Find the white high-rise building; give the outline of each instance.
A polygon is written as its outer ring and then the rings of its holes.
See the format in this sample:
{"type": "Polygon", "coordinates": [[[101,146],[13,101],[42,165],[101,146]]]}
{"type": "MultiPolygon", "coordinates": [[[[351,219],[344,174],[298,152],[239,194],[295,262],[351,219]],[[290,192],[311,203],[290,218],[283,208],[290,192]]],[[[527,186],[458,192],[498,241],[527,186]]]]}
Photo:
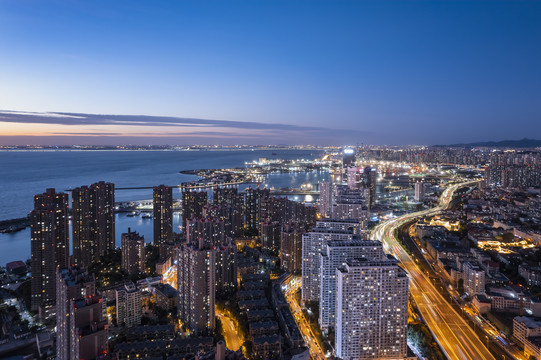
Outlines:
{"type": "Polygon", "coordinates": [[[406,356],[407,348],[408,290],[408,278],[405,272],[398,266],[398,262],[389,255],[386,259],[356,259],[348,260],[345,266],[336,270],[337,282],[337,304],[336,313],[335,344],[336,356],[344,360],[371,359],[402,359],[406,356]]]}
{"type": "Polygon", "coordinates": [[[463,264],[464,286],[464,290],[471,296],[479,294],[485,293],[485,289],[486,281],[485,271],[476,263],[465,261],[463,264]]]}
{"type": "Polygon", "coordinates": [[[347,169],[347,184],[350,189],[357,189],[361,186],[361,182],[362,176],[360,175],[359,168],[355,167],[350,167],[348,168],[347,169]]]}
{"type": "Polygon", "coordinates": [[[336,318],[336,296],[337,290],[336,269],[346,265],[346,260],[357,258],[380,259],[384,259],[384,254],[381,241],[372,240],[365,240],[355,239],[351,241],[331,241],[326,244],[320,256],[320,300],[319,323],[321,328],[326,329],[330,327],[334,327],[336,318]]]}
{"type": "Polygon", "coordinates": [[[333,197],[331,208],[331,217],[334,219],[354,219],[365,225],[368,219],[369,214],[366,195],[363,189],[350,189],[346,186],[341,185],[335,187],[333,197]]]}
{"type": "Polygon", "coordinates": [[[354,219],[360,223],[361,223],[364,227],[368,219],[368,209],[365,201],[353,201],[347,202],[336,203],[332,205],[332,217],[336,219],[354,219]]]}
{"type": "Polygon", "coordinates": [[[352,231],[354,235],[360,235],[365,229],[363,228],[363,224],[354,219],[335,219],[325,218],[317,221],[318,227],[323,227],[331,229],[340,230],[345,230],[352,231]]]}
{"type": "Polygon", "coordinates": [[[117,324],[119,325],[124,324],[126,328],[134,326],[138,326],[141,324],[142,310],[142,291],[133,283],[128,283],[116,290],[116,308],[117,324]]]}
{"type": "Polygon", "coordinates": [[[424,200],[425,192],[425,184],[422,182],[416,182],[415,185],[415,189],[414,200],[418,202],[422,202],[424,200]]]}
{"type": "Polygon", "coordinates": [[[334,229],[325,227],[323,223],[317,222],[316,225],[310,232],[303,234],[302,239],[302,301],[319,301],[320,289],[319,290],[320,280],[320,254],[326,242],[334,240],[341,240],[343,241],[352,240],[353,236],[352,232],[348,230],[334,229]]]}

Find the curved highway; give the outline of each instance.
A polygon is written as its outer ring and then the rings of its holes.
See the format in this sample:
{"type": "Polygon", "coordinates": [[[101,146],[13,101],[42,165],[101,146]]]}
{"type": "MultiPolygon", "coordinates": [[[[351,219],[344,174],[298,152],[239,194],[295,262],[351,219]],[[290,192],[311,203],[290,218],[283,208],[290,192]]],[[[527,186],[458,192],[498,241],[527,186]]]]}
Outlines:
{"type": "Polygon", "coordinates": [[[476,182],[469,182],[451,186],[444,191],[437,206],[431,209],[404,215],[385,222],[374,228],[371,234],[372,238],[382,241],[385,250],[397,258],[409,275],[410,283],[410,292],[423,318],[435,337],[441,348],[449,359],[478,360],[495,359],[485,345],[463,319],[436,289],[428,277],[419,267],[414,260],[404,249],[395,237],[395,231],[404,224],[424,216],[434,215],[447,207],[451,201],[454,193],[458,189],[476,182]]]}

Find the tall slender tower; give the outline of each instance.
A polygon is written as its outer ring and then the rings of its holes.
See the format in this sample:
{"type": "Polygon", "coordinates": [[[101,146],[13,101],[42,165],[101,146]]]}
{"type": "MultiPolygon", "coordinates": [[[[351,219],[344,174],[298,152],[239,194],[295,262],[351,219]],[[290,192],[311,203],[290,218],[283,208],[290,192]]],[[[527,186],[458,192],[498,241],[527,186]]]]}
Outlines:
{"type": "Polygon", "coordinates": [[[264,201],[264,199],[270,197],[270,189],[255,189],[251,188],[246,189],[245,202],[245,227],[250,230],[257,231],[259,227],[259,222],[261,221],[260,216],[261,205],[264,201]]]}
{"type": "Polygon", "coordinates": [[[115,187],[113,183],[106,183],[102,181],[88,186],[83,186],[76,188],[72,191],[73,246],[74,261],[78,266],[86,267],[99,260],[99,258],[108,252],[114,250],[115,246],[115,219],[114,215],[115,197],[115,187]]]}
{"type": "Polygon", "coordinates": [[[208,333],[214,329],[215,323],[216,255],[214,247],[209,247],[204,245],[204,240],[200,239],[199,245],[195,244],[185,245],[178,249],[178,263],[177,270],[178,308],[179,316],[187,326],[189,330],[197,334],[208,333]]]}
{"type": "Polygon", "coordinates": [[[58,268],[68,267],[69,261],[69,242],[68,195],[64,193],[56,193],[54,189],[48,189],[45,193],[34,196],[34,209],[30,212],[31,226],[31,270],[32,274],[31,285],[31,310],[36,311],[43,307],[54,304],[56,297],[56,272],[58,268]]]}
{"type": "Polygon", "coordinates": [[[377,173],[377,169],[378,168],[369,166],[364,168],[364,187],[368,189],[369,193],[369,205],[371,206],[375,205],[376,201],[376,189],[377,173]]]}
{"type": "Polygon", "coordinates": [[[164,244],[172,241],[173,237],[173,195],[172,188],[164,185],[160,185],[153,188],[153,198],[154,244],[160,247],[164,244]]]}
{"type": "Polygon", "coordinates": [[[282,227],[281,223],[276,221],[270,222],[271,221],[267,221],[259,223],[259,236],[261,245],[263,250],[270,251],[277,255],[279,254],[280,249],[281,231],[282,227]]]}
{"type": "Polygon", "coordinates": [[[281,232],[280,241],[280,259],[282,268],[291,273],[300,272],[302,269],[302,235],[304,232],[298,223],[290,223],[284,224],[281,232]]]}
{"type": "Polygon", "coordinates": [[[71,345],[72,333],[74,330],[71,326],[70,309],[72,301],[89,298],[95,295],[95,280],[94,276],[89,274],[77,267],[57,269],[56,278],[56,330],[57,338],[56,342],[57,352],[57,358],[60,360],[67,360],[71,359],[71,345]]]}
{"type": "Polygon", "coordinates": [[[331,215],[332,197],[332,182],[328,181],[329,182],[321,182],[319,186],[320,191],[319,202],[319,210],[323,217],[327,217],[331,215]]]}

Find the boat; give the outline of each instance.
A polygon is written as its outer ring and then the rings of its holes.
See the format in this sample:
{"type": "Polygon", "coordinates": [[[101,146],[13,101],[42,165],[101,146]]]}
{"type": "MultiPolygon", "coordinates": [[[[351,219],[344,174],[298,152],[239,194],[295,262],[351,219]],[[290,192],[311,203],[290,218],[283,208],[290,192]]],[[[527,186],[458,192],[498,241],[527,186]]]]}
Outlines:
{"type": "Polygon", "coordinates": [[[132,212],[127,214],[127,217],[132,217],[140,215],[140,212],[138,211],[134,211],[132,212]]]}
{"type": "Polygon", "coordinates": [[[150,213],[146,213],[142,215],[142,218],[145,219],[152,219],[153,217],[154,216],[150,213]]]}

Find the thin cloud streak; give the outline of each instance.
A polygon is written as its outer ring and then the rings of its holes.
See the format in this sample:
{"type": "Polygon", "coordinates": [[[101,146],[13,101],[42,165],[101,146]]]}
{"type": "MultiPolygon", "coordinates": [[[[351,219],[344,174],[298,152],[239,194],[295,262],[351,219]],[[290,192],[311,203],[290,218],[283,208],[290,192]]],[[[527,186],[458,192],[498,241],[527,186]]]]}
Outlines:
{"type": "Polygon", "coordinates": [[[121,125],[144,126],[160,126],[221,127],[266,130],[264,129],[287,130],[311,130],[322,131],[327,129],[317,127],[312,127],[284,124],[249,122],[222,120],[157,116],[135,115],[113,115],[91,114],[69,113],[50,113],[14,112],[7,110],[0,110],[0,122],[29,123],[54,124],[61,125],[121,125]]]}
{"type": "Polygon", "coordinates": [[[17,138],[24,142],[34,138],[44,144],[64,138],[61,142],[65,143],[71,137],[74,144],[82,139],[96,139],[101,144],[114,144],[127,139],[134,139],[139,142],[144,140],[145,143],[162,142],[168,139],[172,144],[189,143],[191,138],[200,140],[208,137],[207,143],[219,144],[226,140],[230,143],[236,141],[264,144],[268,143],[293,144],[333,144],[347,142],[365,142],[369,133],[357,130],[347,130],[295,125],[207,119],[136,115],[110,115],[71,113],[43,113],[0,110],[0,143],[12,145],[17,138]],[[39,130],[32,129],[32,123],[43,129],[39,130]],[[2,125],[6,131],[2,134],[2,125]],[[66,131],[67,127],[73,131],[66,131]]]}

